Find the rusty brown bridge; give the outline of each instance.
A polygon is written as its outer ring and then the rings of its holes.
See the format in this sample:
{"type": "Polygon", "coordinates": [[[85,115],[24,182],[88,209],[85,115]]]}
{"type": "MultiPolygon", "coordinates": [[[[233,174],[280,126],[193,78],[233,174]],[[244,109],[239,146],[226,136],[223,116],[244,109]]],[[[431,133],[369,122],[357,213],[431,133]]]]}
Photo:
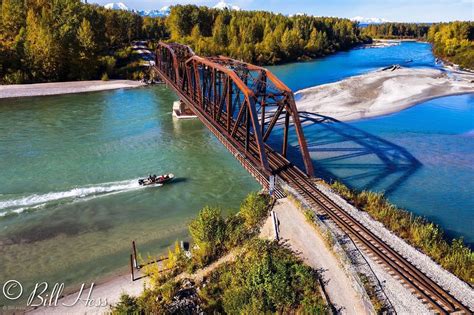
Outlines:
{"type": "Polygon", "coordinates": [[[165,83],[174,90],[186,107],[194,112],[205,125],[224,145],[253,177],[266,189],[274,186],[277,196],[284,196],[283,188],[301,199],[319,215],[330,218],[348,235],[359,248],[368,254],[413,291],[436,313],[444,314],[456,312],[471,313],[469,309],[399,253],[384,242],[375,234],[350,215],[318,188],[313,177],[314,171],[292,91],[272,73],[264,68],[225,57],[200,57],[193,52],[190,47],[175,43],[161,43],[157,46],[155,69],[165,83]],[[295,146],[304,164],[304,171],[287,159],[290,133],[297,138],[299,146],[295,146]],[[271,179],[277,178],[276,184],[269,185],[271,179]]]}

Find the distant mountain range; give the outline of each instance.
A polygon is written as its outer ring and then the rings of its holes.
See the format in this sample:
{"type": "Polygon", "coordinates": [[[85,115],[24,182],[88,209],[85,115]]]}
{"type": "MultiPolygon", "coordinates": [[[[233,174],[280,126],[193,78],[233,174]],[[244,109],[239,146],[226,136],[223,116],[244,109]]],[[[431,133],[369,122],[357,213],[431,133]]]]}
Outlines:
{"type": "Polygon", "coordinates": [[[360,22],[358,23],[365,24],[378,24],[390,22],[389,20],[382,18],[375,18],[377,17],[368,18],[360,16],[357,16],[352,18],[349,20],[360,22]]]}
{"type": "Polygon", "coordinates": [[[124,10],[129,11],[129,9],[125,4],[121,2],[116,2],[118,3],[109,3],[104,5],[105,8],[107,9],[120,10],[124,10]]]}
{"type": "MultiPolygon", "coordinates": [[[[161,9],[149,10],[139,10],[131,9],[121,2],[111,2],[113,3],[108,3],[104,5],[105,8],[115,10],[122,10],[134,12],[142,16],[159,17],[164,17],[170,15],[170,7],[168,6],[162,7],[161,9]]],[[[240,7],[227,3],[224,1],[220,1],[212,8],[224,10],[225,9],[239,11],[241,10],[240,7]]]]}
{"type": "MultiPolygon", "coordinates": [[[[124,10],[134,12],[142,16],[159,17],[164,17],[170,15],[170,7],[168,6],[162,7],[161,9],[147,10],[139,10],[131,9],[126,5],[122,2],[113,2],[104,5],[104,7],[108,9],[119,10],[124,10]]],[[[374,24],[378,24],[382,23],[391,22],[388,20],[383,18],[371,17],[373,18],[368,18],[360,16],[357,16],[350,19],[353,21],[358,21],[361,25],[374,24]]],[[[242,9],[241,8],[221,0],[217,4],[212,7],[215,9],[225,10],[223,9],[239,11],[242,9]]],[[[304,15],[304,13],[297,13],[289,16],[304,15]]]]}
{"type": "Polygon", "coordinates": [[[227,3],[223,0],[219,2],[212,8],[224,10],[225,9],[239,11],[241,10],[240,7],[227,3]]]}
{"type": "Polygon", "coordinates": [[[149,10],[139,10],[131,9],[121,2],[115,2],[113,3],[109,3],[104,5],[105,9],[119,10],[123,10],[127,11],[134,12],[142,16],[159,17],[163,17],[169,15],[170,11],[170,7],[168,6],[162,7],[161,9],[149,10]]]}

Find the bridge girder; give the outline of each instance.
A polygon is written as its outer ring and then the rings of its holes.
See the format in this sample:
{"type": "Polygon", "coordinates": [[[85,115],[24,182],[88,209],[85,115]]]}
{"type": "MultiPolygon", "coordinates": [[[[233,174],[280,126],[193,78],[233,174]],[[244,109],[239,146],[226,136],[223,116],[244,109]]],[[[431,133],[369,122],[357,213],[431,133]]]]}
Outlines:
{"type": "Polygon", "coordinates": [[[272,73],[265,68],[246,63],[222,56],[206,58],[197,56],[188,46],[174,43],[168,44],[160,42],[156,52],[156,66],[161,73],[167,76],[167,80],[180,96],[184,96],[190,103],[210,120],[221,126],[227,138],[232,140],[239,146],[249,159],[268,173],[272,172],[269,166],[266,150],[270,149],[286,157],[288,150],[288,139],[291,126],[295,129],[300,151],[308,176],[313,176],[313,167],[302,128],[292,91],[272,73]],[[268,141],[277,123],[281,123],[283,127],[283,142],[281,150],[273,148],[268,141]],[[258,156],[250,154],[249,146],[255,146],[258,156]]]}

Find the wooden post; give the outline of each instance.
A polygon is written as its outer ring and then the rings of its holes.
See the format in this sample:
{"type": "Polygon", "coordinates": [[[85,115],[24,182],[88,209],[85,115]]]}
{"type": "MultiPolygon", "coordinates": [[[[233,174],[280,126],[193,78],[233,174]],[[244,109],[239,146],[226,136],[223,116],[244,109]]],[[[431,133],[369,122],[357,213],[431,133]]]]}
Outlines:
{"type": "Polygon", "coordinates": [[[131,280],[132,282],[135,281],[134,274],[133,257],[133,256],[134,255],[130,254],[130,264],[131,276],[131,280]]]}
{"type": "Polygon", "coordinates": [[[276,213],[272,210],[271,213],[272,220],[274,229],[275,239],[275,240],[279,241],[279,234],[278,221],[276,213]]]}
{"type": "Polygon", "coordinates": [[[139,269],[139,267],[137,259],[137,254],[135,241],[132,241],[133,258],[133,263],[135,268],[139,269]]]}

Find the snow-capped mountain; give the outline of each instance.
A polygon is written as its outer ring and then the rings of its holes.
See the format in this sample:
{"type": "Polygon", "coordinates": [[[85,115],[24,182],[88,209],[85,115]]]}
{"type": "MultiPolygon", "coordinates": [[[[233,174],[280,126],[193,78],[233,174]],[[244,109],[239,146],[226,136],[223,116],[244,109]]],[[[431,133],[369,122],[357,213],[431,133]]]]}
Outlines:
{"type": "Polygon", "coordinates": [[[118,3],[108,3],[103,6],[107,9],[120,10],[130,11],[129,10],[129,9],[125,4],[121,2],[116,2],[118,3]]]}
{"type": "Polygon", "coordinates": [[[151,10],[137,11],[138,14],[142,16],[159,17],[164,17],[169,15],[171,10],[169,6],[165,6],[158,10],[151,10]]]}
{"type": "Polygon", "coordinates": [[[390,22],[389,20],[382,18],[375,18],[377,17],[368,18],[360,16],[358,16],[351,18],[352,21],[356,21],[362,24],[377,24],[390,22]]]}
{"type": "Polygon", "coordinates": [[[164,17],[169,15],[170,13],[170,7],[168,6],[162,7],[161,9],[149,10],[137,10],[128,8],[125,4],[121,2],[116,2],[118,3],[109,3],[103,6],[107,9],[120,10],[124,10],[133,12],[138,14],[142,16],[159,17],[164,17]]]}
{"type": "MultiPolygon", "coordinates": [[[[103,6],[107,9],[120,10],[124,10],[134,12],[142,16],[159,17],[164,17],[169,15],[171,10],[169,6],[165,6],[158,10],[157,9],[151,10],[137,10],[128,8],[124,3],[120,2],[112,2],[103,6]]],[[[239,11],[241,10],[240,7],[227,3],[222,0],[216,4],[213,8],[218,9],[224,10],[225,9],[239,11]]]]}
{"type": "Polygon", "coordinates": [[[216,4],[213,8],[215,9],[219,9],[223,10],[225,9],[239,11],[241,10],[240,7],[227,3],[224,1],[222,0],[216,4]]]}
{"type": "Polygon", "coordinates": [[[290,17],[301,16],[309,15],[307,14],[302,12],[298,12],[296,13],[287,15],[290,17]]]}

